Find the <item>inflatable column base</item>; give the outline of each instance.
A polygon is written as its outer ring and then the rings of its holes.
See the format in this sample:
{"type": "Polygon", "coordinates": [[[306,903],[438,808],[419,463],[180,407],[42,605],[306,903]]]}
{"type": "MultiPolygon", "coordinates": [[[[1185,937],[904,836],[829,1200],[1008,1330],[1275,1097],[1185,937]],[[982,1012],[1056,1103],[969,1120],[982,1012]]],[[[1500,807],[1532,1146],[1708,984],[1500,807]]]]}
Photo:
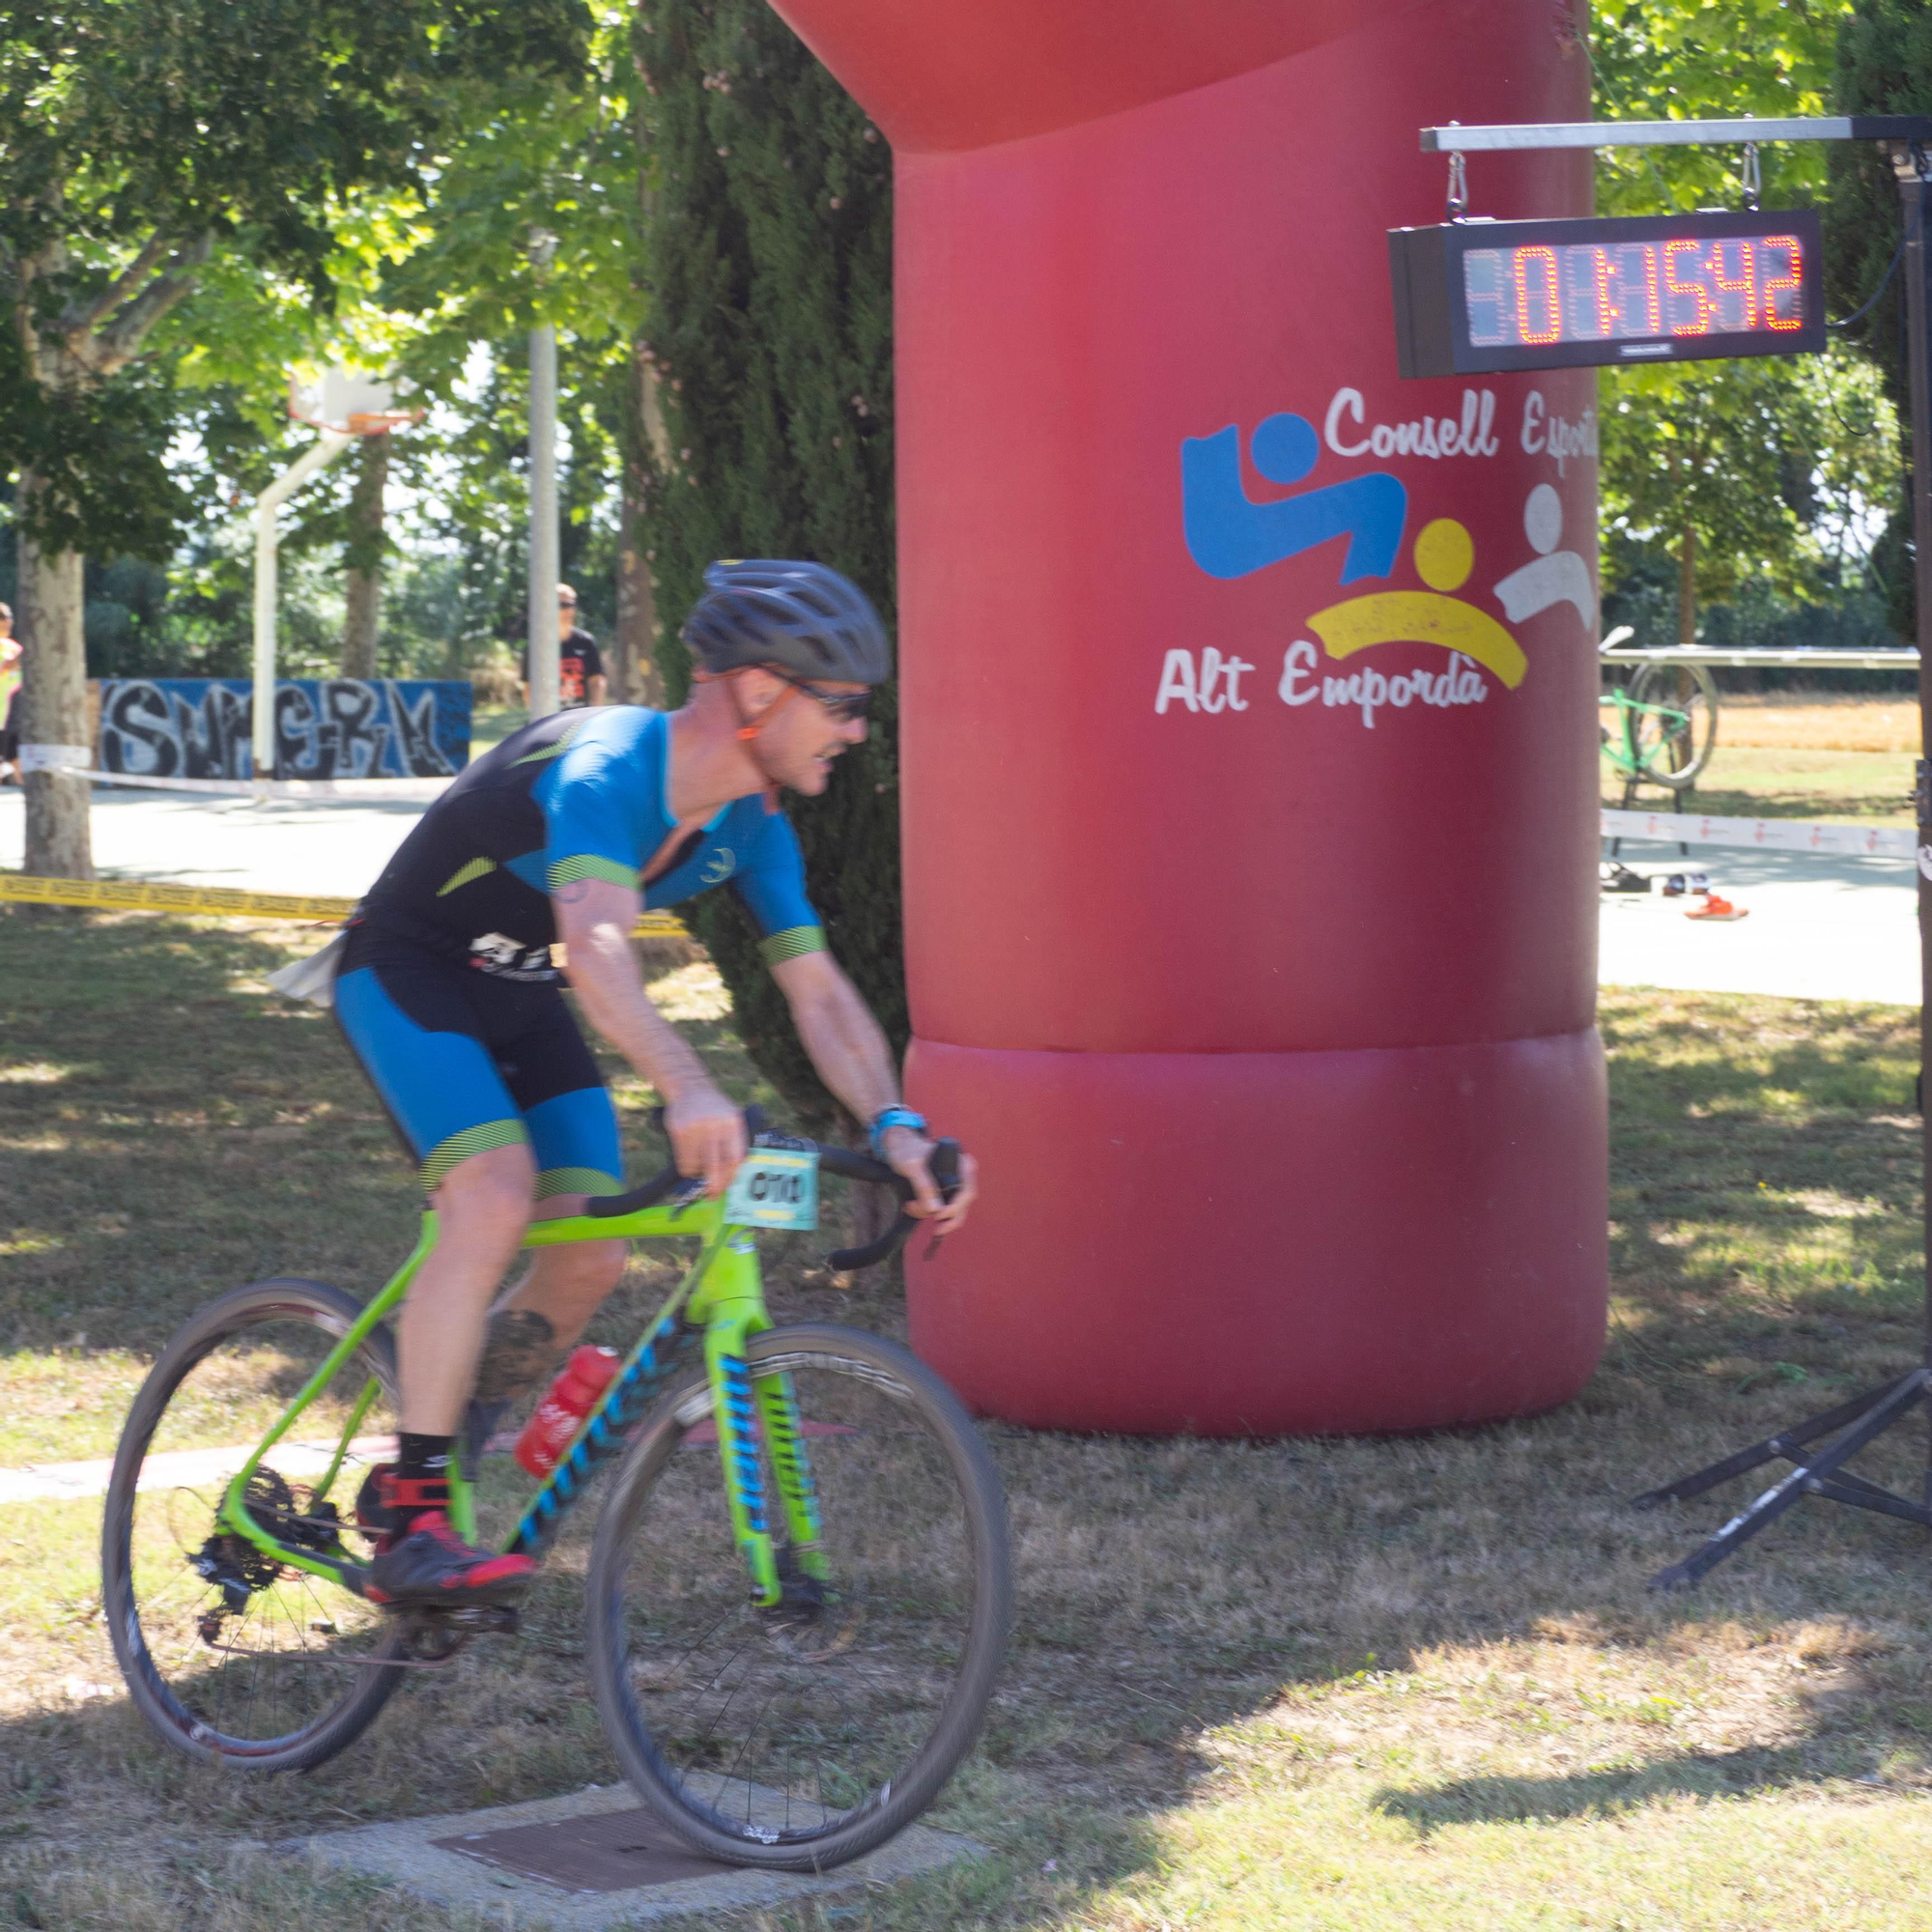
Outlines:
{"type": "Polygon", "coordinates": [[[907,1252],[911,1343],[979,1411],[1034,1427],[1142,1434],[1258,1435],[1410,1431],[1534,1413],[1572,1398],[1591,1374],[1603,1347],[1607,1289],[1606,1104],[1602,1046],[1594,1028],[1564,1036],[1457,1046],[1275,1054],[1122,1054],[971,1049],[915,1039],[908,1064],[908,1094],[937,1125],[982,1153],[981,1199],[967,1229],[928,1260],[919,1238],[907,1252]]]}

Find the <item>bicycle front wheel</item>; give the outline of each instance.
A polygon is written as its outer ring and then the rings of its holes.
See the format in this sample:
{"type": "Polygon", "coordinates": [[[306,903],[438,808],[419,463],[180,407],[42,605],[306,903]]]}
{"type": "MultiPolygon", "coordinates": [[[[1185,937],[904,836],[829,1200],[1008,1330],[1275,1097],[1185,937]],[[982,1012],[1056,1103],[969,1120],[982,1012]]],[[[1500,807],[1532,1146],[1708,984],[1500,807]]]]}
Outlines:
{"type": "Polygon", "coordinates": [[[1701,665],[1645,664],[1634,674],[1630,685],[1632,752],[1645,781],[1676,790],[1690,786],[1707,765],[1715,745],[1719,691],[1709,670],[1701,665]]]}
{"type": "Polygon", "coordinates": [[[755,1412],[789,1392],[822,1522],[816,1552],[789,1547],[770,1441],[758,1453],[785,1600],[769,1610],[749,1602],[749,1578],[732,1538],[707,1382],[699,1378],[664,1398],[633,1442],[598,1526],[587,1586],[587,1652],[604,1727],[636,1790],[684,1842],[711,1858],[780,1870],[824,1870],[864,1854],[914,1821],[929,1804],[979,1735],[1004,1650],[1011,1590],[1004,1495],[982,1440],[945,1382],[896,1344],[842,1327],[797,1325],[757,1336],[747,1352],[755,1412]]]}
{"type": "MultiPolygon", "coordinates": [[[[385,1661],[405,1655],[406,1638],[391,1619],[347,1588],[268,1555],[221,1522],[220,1510],[231,1478],[363,1311],[352,1294],[318,1281],[271,1280],[237,1290],[202,1309],[168,1344],[135,1399],[117,1449],[102,1524],[102,1600],[115,1652],[137,1710],[166,1744],[193,1757],[258,1773],[309,1769],[340,1751],[371,1722],[405,1673],[385,1661]]],[[[256,1469],[248,1488],[250,1515],[285,1542],[360,1562],[368,1541],[354,1524],[355,1495],[374,1463],[394,1453],[396,1373],[393,1340],[379,1326],[256,1469]]]]}

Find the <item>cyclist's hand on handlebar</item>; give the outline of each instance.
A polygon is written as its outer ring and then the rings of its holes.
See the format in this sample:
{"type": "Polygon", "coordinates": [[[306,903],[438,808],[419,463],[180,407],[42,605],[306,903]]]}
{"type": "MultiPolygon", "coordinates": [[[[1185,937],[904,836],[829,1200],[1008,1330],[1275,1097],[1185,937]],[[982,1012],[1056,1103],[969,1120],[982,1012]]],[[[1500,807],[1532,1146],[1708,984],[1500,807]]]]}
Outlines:
{"type": "Polygon", "coordinates": [[[704,1179],[707,1196],[723,1195],[749,1150],[742,1112],[713,1087],[705,1083],[686,1091],[665,1108],[664,1124],[672,1149],[674,1164],[680,1174],[704,1179]]]}
{"type": "Polygon", "coordinates": [[[897,1125],[885,1130],[880,1151],[885,1161],[914,1187],[914,1199],[906,1205],[906,1212],[930,1223],[935,1238],[944,1237],[962,1226],[977,1193],[977,1164],[971,1154],[960,1151],[959,1185],[950,1201],[944,1200],[928,1167],[936,1144],[912,1128],[897,1125]]]}

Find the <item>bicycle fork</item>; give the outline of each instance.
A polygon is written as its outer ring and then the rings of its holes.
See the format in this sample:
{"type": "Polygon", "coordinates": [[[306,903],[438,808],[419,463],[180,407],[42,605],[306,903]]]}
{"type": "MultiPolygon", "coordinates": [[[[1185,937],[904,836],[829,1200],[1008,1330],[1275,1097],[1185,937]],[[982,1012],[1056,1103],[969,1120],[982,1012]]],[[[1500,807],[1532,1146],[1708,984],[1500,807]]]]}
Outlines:
{"type": "Polygon", "coordinates": [[[706,1364],[713,1393],[713,1415],[733,1538],[748,1574],[753,1604],[768,1609],[781,1604],[784,1589],[759,1453],[761,1433],[775,1476],[786,1546],[797,1570],[821,1582],[829,1580],[820,1512],[795,1391],[789,1375],[759,1378],[754,1386],[748,1361],[750,1339],[773,1326],[764,1308],[753,1243],[736,1231],[728,1237],[704,1293],[706,1364]]]}

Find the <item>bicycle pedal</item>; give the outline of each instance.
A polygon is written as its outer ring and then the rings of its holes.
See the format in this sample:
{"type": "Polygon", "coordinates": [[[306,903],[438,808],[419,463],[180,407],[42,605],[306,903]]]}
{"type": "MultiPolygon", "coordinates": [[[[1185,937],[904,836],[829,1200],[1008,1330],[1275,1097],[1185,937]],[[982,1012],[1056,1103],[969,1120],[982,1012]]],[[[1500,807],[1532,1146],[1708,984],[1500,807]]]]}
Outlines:
{"type": "Polygon", "coordinates": [[[520,1628],[518,1605],[470,1605],[447,1606],[410,1606],[412,1621],[422,1628],[433,1631],[515,1634],[520,1628]]]}

